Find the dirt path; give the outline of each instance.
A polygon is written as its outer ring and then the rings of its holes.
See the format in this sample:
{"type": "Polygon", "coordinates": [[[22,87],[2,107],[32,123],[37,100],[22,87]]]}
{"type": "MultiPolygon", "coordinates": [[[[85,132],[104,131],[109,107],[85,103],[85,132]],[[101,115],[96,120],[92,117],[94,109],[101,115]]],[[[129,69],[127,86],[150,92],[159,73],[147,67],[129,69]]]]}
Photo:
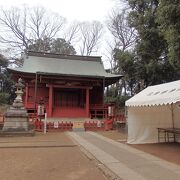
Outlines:
{"type": "Polygon", "coordinates": [[[68,146],[75,144],[63,133],[51,133],[46,135],[38,134],[34,137],[27,137],[5,138],[0,138],[0,144],[13,144],[14,148],[0,148],[0,179],[5,180],[60,180],[58,179],[67,180],[106,180],[106,179],[100,170],[95,166],[94,162],[91,162],[80,150],[78,146],[68,146]],[[63,147],[45,147],[43,148],[39,147],[33,148],[29,147],[23,148],[16,147],[16,144],[21,143],[29,144],[34,145],[40,143],[47,143],[52,142],[63,147]]]}
{"type": "Polygon", "coordinates": [[[130,146],[143,151],[156,156],[173,163],[180,165],[180,143],[159,143],[155,144],[146,144],[134,145],[130,145],[130,146]]]}
{"type": "MultiPolygon", "coordinates": [[[[173,163],[180,165],[180,143],[158,143],[154,144],[148,144],[132,145],[128,145],[130,146],[148,153],[156,156],[173,163]]],[[[117,130],[109,131],[97,132],[100,134],[104,136],[114,140],[120,142],[126,143],[127,136],[127,132],[123,129],[122,129],[118,131],[117,130]]]]}

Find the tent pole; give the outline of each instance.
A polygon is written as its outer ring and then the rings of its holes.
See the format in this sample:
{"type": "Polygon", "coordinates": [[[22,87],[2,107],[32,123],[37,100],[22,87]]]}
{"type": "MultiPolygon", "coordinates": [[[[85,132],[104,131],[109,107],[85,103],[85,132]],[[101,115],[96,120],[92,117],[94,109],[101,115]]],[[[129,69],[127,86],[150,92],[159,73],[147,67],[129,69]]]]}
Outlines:
{"type": "Polygon", "coordinates": [[[174,128],[174,107],[172,102],[171,105],[171,112],[172,124],[172,128],[174,128]]]}

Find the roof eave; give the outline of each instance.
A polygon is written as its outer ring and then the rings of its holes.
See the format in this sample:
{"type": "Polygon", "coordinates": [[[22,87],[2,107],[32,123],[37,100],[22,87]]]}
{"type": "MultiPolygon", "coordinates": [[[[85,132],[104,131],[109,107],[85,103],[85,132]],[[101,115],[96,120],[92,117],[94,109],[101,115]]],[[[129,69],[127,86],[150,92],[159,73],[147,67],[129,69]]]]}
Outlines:
{"type": "Polygon", "coordinates": [[[9,68],[8,70],[13,73],[14,72],[18,73],[31,74],[47,75],[51,75],[54,76],[58,75],[70,77],[73,76],[78,77],[95,78],[101,79],[106,78],[104,76],[100,76],[96,75],[98,76],[94,75],[95,76],[91,75],[83,75],[73,74],[69,74],[55,73],[51,73],[36,71],[38,72],[27,72],[21,71],[14,69],[9,68]]]}

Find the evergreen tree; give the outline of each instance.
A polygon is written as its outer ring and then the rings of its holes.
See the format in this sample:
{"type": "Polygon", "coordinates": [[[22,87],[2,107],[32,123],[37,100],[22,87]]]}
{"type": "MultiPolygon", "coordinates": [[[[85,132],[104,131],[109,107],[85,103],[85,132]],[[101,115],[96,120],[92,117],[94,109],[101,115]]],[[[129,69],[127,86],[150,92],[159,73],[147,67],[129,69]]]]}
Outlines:
{"type": "Polygon", "coordinates": [[[45,52],[61,54],[69,54],[73,55],[77,53],[76,52],[74,48],[70,43],[65,41],[65,39],[59,38],[55,39],[51,39],[46,37],[47,38],[41,39],[39,39],[35,41],[35,42],[30,45],[29,44],[28,50],[40,52],[45,52]]]}
{"type": "Polygon", "coordinates": [[[144,82],[144,87],[169,81],[176,80],[178,72],[174,70],[172,65],[169,63],[167,55],[168,49],[168,43],[164,37],[163,33],[160,33],[159,28],[160,24],[156,19],[157,14],[157,10],[159,7],[159,0],[127,0],[132,10],[129,17],[130,24],[137,30],[138,34],[138,39],[135,48],[136,56],[137,72],[137,76],[140,82],[144,82]],[[172,72],[176,74],[176,76],[173,75],[172,72]]]}
{"type": "Polygon", "coordinates": [[[54,53],[67,54],[73,55],[77,53],[76,52],[74,48],[70,43],[65,41],[65,39],[59,38],[55,39],[52,40],[50,52],[54,53]]]}
{"type": "Polygon", "coordinates": [[[14,84],[12,79],[11,79],[10,75],[7,70],[8,62],[8,61],[1,53],[0,55],[0,104],[5,104],[10,103],[13,98],[13,84],[14,84]]]}
{"type": "Polygon", "coordinates": [[[159,28],[164,37],[167,42],[168,48],[168,59],[170,63],[175,69],[178,73],[178,74],[180,78],[180,1],[178,0],[159,0],[159,5],[157,9],[157,18],[156,18],[159,25],[159,28]]]}
{"type": "Polygon", "coordinates": [[[126,50],[126,51],[118,49],[115,49],[114,52],[114,58],[117,63],[116,64],[115,71],[117,71],[124,75],[124,79],[123,83],[125,83],[123,87],[124,87],[124,95],[127,95],[127,91],[131,93],[129,95],[134,95],[134,88],[135,88],[137,83],[136,80],[136,63],[134,59],[134,57],[135,57],[133,52],[126,50]]]}

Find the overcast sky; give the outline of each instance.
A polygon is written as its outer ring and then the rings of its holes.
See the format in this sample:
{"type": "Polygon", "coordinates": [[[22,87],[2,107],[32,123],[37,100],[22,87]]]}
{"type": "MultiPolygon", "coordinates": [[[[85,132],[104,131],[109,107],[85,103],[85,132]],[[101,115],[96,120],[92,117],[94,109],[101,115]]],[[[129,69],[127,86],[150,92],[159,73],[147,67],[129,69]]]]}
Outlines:
{"type": "MultiPolygon", "coordinates": [[[[0,2],[0,6],[2,6],[6,8],[14,6],[19,7],[24,4],[30,6],[30,7],[35,6],[42,6],[49,10],[57,13],[62,16],[66,18],[67,22],[78,21],[92,21],[94,20],[99,21],[104,24],[107,19],[108,16],[112,10],[116,5],[117,7],[117,1],[119,0],[3,0],[1,1],[0,2]]],[[[103,39],[104,40],[101,44],[101,46],[97,54],[95,55],[103,56],[103,58],[104,64],[106,68],[109,68],[109,64],[106,60],[105,56],[104,56],[106,49],[106,42],[105,42],[109,37],[110,35],[106,32],[103,39]]]]}
{"type": "Polygon", "coordinates": [[[2,0],[1,2],[0,0],[0,5],[6,7],[15,6],[19,6],[23,4],[26,4],[30,6],[35,6],[39,5],[51,10],[57,12],[62,16],[64,16],[67,20],[71,21],[75,20],[84,21],[98,20],[102,22],[104,21],[108,14],[116,4],[116,0],[2,0]]]}

